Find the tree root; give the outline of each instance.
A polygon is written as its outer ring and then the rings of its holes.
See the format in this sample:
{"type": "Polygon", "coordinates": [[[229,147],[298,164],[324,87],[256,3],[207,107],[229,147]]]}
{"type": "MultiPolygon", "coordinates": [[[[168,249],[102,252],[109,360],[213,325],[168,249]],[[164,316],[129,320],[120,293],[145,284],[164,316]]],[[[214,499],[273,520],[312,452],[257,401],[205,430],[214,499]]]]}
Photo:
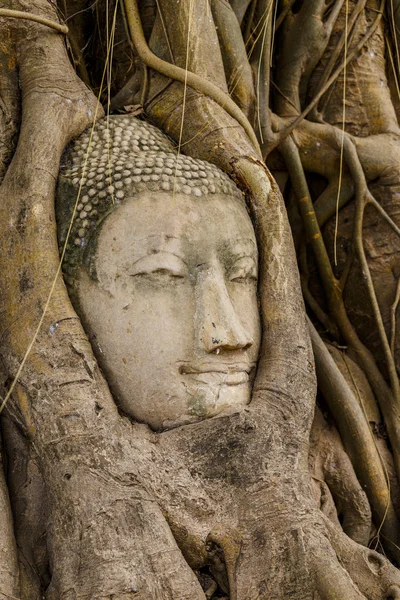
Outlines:
{"type": "Polygon", "coordinates": [[[348,64],[355,58],[375,32],[379,25],[384,13],[385,0],[382,0],[380,8],[373,24],[358,43],[355,48],[351,50],[342,64],[340,64],[324,85],[318,91],[303,111],[283,130],[276,135],[270,143],[263,146],[263,156],[267,156],[276,148],[300,125],[313,109],[317,106],[319,101],[336,80],[348,64]]]}
{"type": "Polygon", "coordinates": [[[242,126],[253,145],[256,151],[261,157],[261,152],[257,138],[251,125],[243,113],[230,97],[214,84],[192,72],[188,71],[161,59],[151,52],[145,39],[136,0],[125,0],[126,13],[133,43],[134,43],[139,56],[145,65],[159,72],[169,78],[189,86],[199,92],[211,98],[225,110],[242,126]]]}
{"type": "Polygon", "coordinates": [[[308,84],[308,80],[323,54],[329,41],[333,27],[337,19],[343,4],[343,0],[336,0],[326,21],[322,20],[327,9],[325,0],[314,0],[303,3],[299,11],[294,15],[291,10],[286,17],[284,25],[285,33],[279,59],[279,66],[277,70],[277,84],[279,91],[277,98],[277,113],[282,116],[297,116],[301,111],[301,107],[308,84]]]}
{"type": "MultiPolygon", "coordinates": [[[[31,418],[33,443],[38,449],[49,495],[49,546],[53,571],[47,599],[102,597],[205,600],[192,569],[207,562],[207,539],[221,549],[231,589],[238,582],[238,599],[308,597],[317,592],[321,599],[365,598],[380,600],[393,593],[400,576],[383,558],[354,544],[312,507],[307,470],[307,445],[314,400],[315,379],[295,260],[283,202],[264,165],[258,162],[242,129],[236,138],[235,122],[218,107],[206,112],[211,98],[193,92],[188,101],[196,118],[187,127],[187,147],[221,165],[249,194],[261,252],[261,305],[264,329],[263,349],[254,390],[254,401],[242,412],[156,435],[143,425],[133,424],[119,416],[79,324],[59,327],[55,337],[48,332],[52,322],[72,313],[63,285],[58,285],[47,318],[27,367],[26,380],[36,382],[31,391],[31,414],[19,410],[27,432],[31,418]],[[71,369],[85,372],[85,383],[67,388],[60,385],[71,369]],[[202,138],[199,129],[208,125],[208,115],[215,127],[202,138]],[[379,567],[375,571],[363,569],[365,561],[379,567]],[[239,524],[237,540],[232,533],[232,522],[239,524]],[[201,140],[197,147],[190,145],[194,136],[201,140]],[[95,410],[95,404],[103,403],[100,416],[95,410]]],[[[25,102],[20,146],[32,150],[32,165],[19,149],[4,183],[3,250],[0,254],[4,270],[14,263],[1,292],[11,310],[2,324],[5,335],[29,307],[28,328],[10,340],[4,356],[11,373],[23,354],[46,296],[58,260],[54,232],[49,230],[58,160],[65,142],[90,120],[91,100],[72,85],[73,106],[55,92],[44,93],[41,86],[30,80],[29,55],[22,64],[21,79],[25,102]],[[22,264],[31,265],[34,287],[23,296],[19,284],[22,264]],[[58,122],[55,138],[49,134],[48,124],[58,122]],[[35,259],[46,276],[37,273],[35,259]],[[10,259],[8,248],[12,242],[14,253],[10,259]],[[18,229],[7,226],[18,221],[18,229]],[[52,140],[50,151],[44,143],[52,140]],[[45,156],[38,150],[46,146],[45,156]]],[[[167,93],[152,113],[180,140],[181,106],[173,115],[167,93]]],[[[360,416],[347,392],[343,392],[348,412],[360,416]]],[[[46,82],[46,68],[52,63],[44,51],[41,82],[46,82]]],[[[189,82],[190,74],[181,69],[179,82],[189,82]]],[[[364,421],[356,424],[367,439],[364,421]]]]}
{"type": "Polygon", "coordinates": [[[249,120],[253,112],[254,102],[254,93],[252,73],[247,57],[244,43],[241,35],[239,23],[230,5],[219,0],[211,0],[211,8],[218,35],[228,88],[229,94],[249,120]]]}
{"type": "Polygon", "coordinates": [[[335,427],[328,424],[317,406],[314,418],[310,439],[309,466],[315,485],[317,502],[322,511],[353,540],[365,546],[369,543],[371,532],[371,509],[366,495],[356,475],[348,455],[345,451],[339,433],[335,427]]]}
{"type": "MultiPolygon", "coordinates": [[[[325,518],[325,525],[327,529],[330,542],[340,560],[342,566],[350,576],[353,583],[360,590],[362,594],[361,598],[368,598],[368,600],[388,600],[395,591],[400,591],[400,578],[399,571],[384,558],[381,554],[369,549],[361,548],[336,528],[329,520],[325,518]]],[[[341,594],[328,596],[326,598],[339,599],[353,597],[350,595],[341,596],[341,594]]],[[[331,592],[336,589],[337,580],[331,580],[332,588],[331,592]]],[[[323,576],[323,568],[321,564],[321,576],[323,576]]],[[[330,574],[328,570],[328,578],[330,578],[330,574]]]]}
{"type": "Polygon", "coordinates": [[[376,522],[380,525],[385,536],[394,543],[388,546],[388,551],[399,563],[400,553],[397,549],[400,539],[400,526],[390,498],[390,494],[386,478],[379,455],[369,426],[359,404],[314,327],[309,321],[312,342],[316,363],[318,382],[321,390],[336,420],[342,439],[358,477],[369,498],[376,522]]]}
{"type": "Polygon", "coordinates": [[[16,597],[19,593],[19,573],[17,555],[17,550],[14,535],[13,522],[6,482],[3,470],[3,464],[0,456],[0,550],[2,558],[0,562],[0,589],[5,598],[16,597]]]}
{"type": "Polygon", "coordinates": [[[36,14],[23,11],[0,8],[0,17],[12,18],[19,19],[24,19],[32,21],[46,26],[51,28],[60,33],[67,34],[69,30],[67,26],[50,20],[46,18],[36,14]]]}
{"type": "Polygon", "coordinates": [[[390,346],[393,358],[395,353],[395,344],[396,322],[396,313],[397,309],[400,299],[400,277],[398,280],[395,298],[393,303],[391,307],[391,339],[390,346]]]}
{"type": "Polygon", "coordinates": [[[362,220],[366,183],[355,148],[349,139],[345,138],[344,150],[346,163],[349,167],[358,195],[358,213],[355,223],[355,238],[358,255],[363,265],[363,270],[368,283],[368,289],[379,329],[382,343],[384,347],[393,390],[389,389],[373,358],[372,354],[360,341],[347,316],[342,296],[343,291],[339,282],[334,275],[316,216],[298,150],[293,140],[289,138],[281,146],[281,151],[286,163],[299,203],[299,211],[302,217],[305,230],[314,252],[319,272],[326,295],[331,314],[340,329],[347,344],[357,352],[358,359],[366,374],[375,393],[385,419],[394,452],[396,471],[400,476],[400,444],[399,385],[395,367],[377,303],[362,243],[362,220]]]}

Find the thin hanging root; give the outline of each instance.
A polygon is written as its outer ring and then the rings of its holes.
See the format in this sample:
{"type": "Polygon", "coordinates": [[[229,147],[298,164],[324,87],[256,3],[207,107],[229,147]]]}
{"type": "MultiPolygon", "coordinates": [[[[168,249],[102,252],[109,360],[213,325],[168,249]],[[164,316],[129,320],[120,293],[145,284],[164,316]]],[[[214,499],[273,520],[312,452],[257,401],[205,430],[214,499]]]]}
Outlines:
{"type": "Polygon", "coordinates": [[[150,49],[145,38],[138,8],[137,0],[124,0],[126,13],[131,37],[140,58],[146,66],[154,70],[171,79],[187,85],[191,87],[199,93],[209,97],[222,107],[231,116],[242,126],[252,143],[261,158],[261,152],[256,135],[250,123],[241,110],[230,97],[214,84],[194,73],[160,59],[150,49]]]}
{"type": "Polygon", "coordinates": [[[395,299],[393,304],[391,307],[391,341],[390,345],[393,358],[395,353],[395,344],[396,322],[396,312],[400,299],[400,279],[399,277],[397,284],[395,299]]]}
{"type": "MultiPolygon", "coordinates": [[[[271,61],[271,55],[273,39],[272,38],[273,25],[271,15],[273,4],[272,3],[264,9],[265,18],[260,37],[255,45],[256,52],[253,55],[253,59],[251,62],[256,68],[257,75],[256,90],[256,113],[255,120],[262,146],[264,143],[264,133],[267,139],[271,139],[273,135],[271,126],[269,106],[270,84],[269,72],[271,61]]],[[[262,9],[265,7],[261,4],[262,9]]]]}
{"type": "Polygon", "coordinates": [[[67,35],[69,30],[67,26],[48,19],[32,13],[21,11],[8,9],[4,8],[0,8],[0,17],[12,18],[30,20],[35,22],[49,27],[60,33],[67,35]]]}

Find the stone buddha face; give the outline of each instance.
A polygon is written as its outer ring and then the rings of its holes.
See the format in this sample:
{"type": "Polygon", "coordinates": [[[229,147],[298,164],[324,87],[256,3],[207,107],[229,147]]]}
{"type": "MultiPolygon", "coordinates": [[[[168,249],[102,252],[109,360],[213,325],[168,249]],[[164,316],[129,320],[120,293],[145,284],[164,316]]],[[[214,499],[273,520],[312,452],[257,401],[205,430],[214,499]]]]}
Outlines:
{"type": "Polygon", "coordinates": [[[260,326],[257,295],[258,256],[255,234],[242,197],[219,192],[202,195],[147,189],[130,196],[127,186],[124,200],[113,208],[100,222],[85,249],[86,259],[78,264],[74,272],[73,293],[75,304],[118,405],[124,413],[158,431],[237,411],[249,403],[260,343],[260,326]]]}

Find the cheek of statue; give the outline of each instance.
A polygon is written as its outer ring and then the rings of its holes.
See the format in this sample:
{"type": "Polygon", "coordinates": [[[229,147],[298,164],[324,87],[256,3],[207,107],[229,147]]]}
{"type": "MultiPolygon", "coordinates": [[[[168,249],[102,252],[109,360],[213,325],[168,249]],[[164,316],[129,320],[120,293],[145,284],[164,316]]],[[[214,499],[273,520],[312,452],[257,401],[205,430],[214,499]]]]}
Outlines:
{"type": "Polygon", "coordinates": [[[128,200],[108,217],[99,234],[95,256],[97,281],[91,279],[85,270],[81,269],[77,285],[80,313],[100,363],[120,407],[126,414],[158,431],[237,410],[249,403],[260,340],[260,329],[257,302],[257,249],[252,226],[244,206],[236,199],[216,195],[199,201],[178,194],[174,199],[161,192],[128,200]]]}

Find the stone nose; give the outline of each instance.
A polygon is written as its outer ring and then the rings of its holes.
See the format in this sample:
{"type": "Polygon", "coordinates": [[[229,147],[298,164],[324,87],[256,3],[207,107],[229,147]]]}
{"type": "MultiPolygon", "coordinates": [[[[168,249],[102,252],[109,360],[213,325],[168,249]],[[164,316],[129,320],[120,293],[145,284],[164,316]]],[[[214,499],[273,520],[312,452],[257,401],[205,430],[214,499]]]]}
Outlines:
{"type": "Polygon", "coordinates": [[[217,353],[224,351],[245,350],[253,345],[253,340],[242,324],[229,295],[222,272],[215,271],[200,274],[198,286],[198,329],[200,344],[207,353],[217,353]]]}

